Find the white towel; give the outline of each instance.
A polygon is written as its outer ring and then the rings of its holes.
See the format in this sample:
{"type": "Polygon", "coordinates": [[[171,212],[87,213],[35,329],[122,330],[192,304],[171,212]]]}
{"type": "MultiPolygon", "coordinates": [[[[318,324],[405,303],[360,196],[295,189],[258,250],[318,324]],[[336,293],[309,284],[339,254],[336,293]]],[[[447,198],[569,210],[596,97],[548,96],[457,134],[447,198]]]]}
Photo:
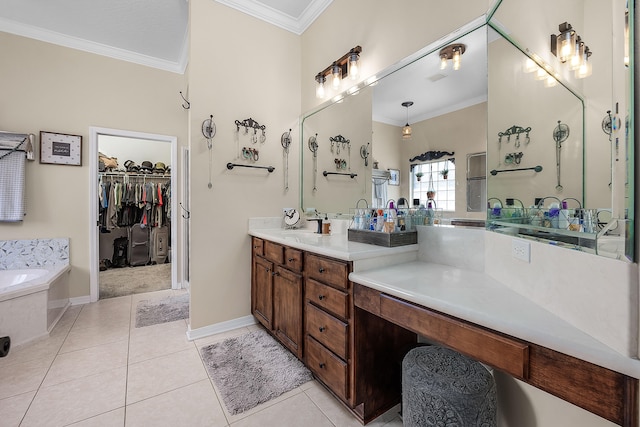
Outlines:
{"type": "Polygon", "coordinates": [[[0,150],[0,190],[0,221],[10,222],[21,221],[26,213],[25,204],[25,153],[21,151],[10,152],[5,150],[0,150]]]}

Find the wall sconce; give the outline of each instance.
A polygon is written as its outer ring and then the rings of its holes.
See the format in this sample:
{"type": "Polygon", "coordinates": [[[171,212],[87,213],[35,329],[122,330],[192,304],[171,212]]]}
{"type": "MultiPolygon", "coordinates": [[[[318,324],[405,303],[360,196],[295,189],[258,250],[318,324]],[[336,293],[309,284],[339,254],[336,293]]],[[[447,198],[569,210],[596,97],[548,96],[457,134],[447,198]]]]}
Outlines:
{"type": "Polygon", "coordinates": [[[407,111],[407,120],[406,124],[402,129],[402,139],[406,140],[411,139],[412,134],[412,130],[411,127],[408,122],[408,108],[414,104],[412,101],[407,101],[400,104],[404,107],[406,107],[407,111]]]}
{"type": "Polygon", "coordinates": [[[593,54],[568,22],[564,22],[558,26],[560,34],[551,34],[550,47],[551,51],[561,62],[570,64],[570,69],[575,71],[576,78],[584,78],[590,76],[592,72],[592,68],[588,58],[593,54]]]}
{"type": "Polygon", "coordinates": [[[440,69],[442,70],[446,69],[448,64],[447,60],[452,60],[453,64],[453,70],[459,70],[461,63],[461,57],[466,49],[466,45],[462,44],[451,44],[441,49],[439,54],[440,58],[440,69]]]}
{"type": "Polygon", "coordinates": [[[342,83],[343,78],[347,76],[352,80],[358,80],[360,69],[360,54],[362,49],[359,45],[353,48],[339,59],[335,61],[329,66],[315,76],[316,84],[316,97],[320,98],[324,98],[326,94],[325,86],[328,76],[330,79],[332,88],[338,91],[342,83]]]}

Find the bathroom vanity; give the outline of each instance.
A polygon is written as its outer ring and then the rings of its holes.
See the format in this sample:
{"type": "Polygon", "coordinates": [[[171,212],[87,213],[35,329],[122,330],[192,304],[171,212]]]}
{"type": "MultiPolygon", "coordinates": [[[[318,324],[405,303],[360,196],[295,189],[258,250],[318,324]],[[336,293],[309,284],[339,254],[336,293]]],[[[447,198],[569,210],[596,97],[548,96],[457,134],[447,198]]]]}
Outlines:
{"type": "Polygon", "coordinates": [[[449,347],[621,426],[638,427],[638,380],[640,363],[617,353],[482,272],[418,260],[418,245],[387,248],[346,241],[346,234],[323,236],[305,230],[257,229],[248,231],[253,236],[252,311],[255,317],[308,366],[315,376],[363,422],[368,422],[400,401],[401,360],[408,350],[417,344],[417,336],[449,347]],[[281,277],[290,275],[296,278],[282,285],[281,277]],[[279,254],[295,254],[289,258],[279,254]]]}

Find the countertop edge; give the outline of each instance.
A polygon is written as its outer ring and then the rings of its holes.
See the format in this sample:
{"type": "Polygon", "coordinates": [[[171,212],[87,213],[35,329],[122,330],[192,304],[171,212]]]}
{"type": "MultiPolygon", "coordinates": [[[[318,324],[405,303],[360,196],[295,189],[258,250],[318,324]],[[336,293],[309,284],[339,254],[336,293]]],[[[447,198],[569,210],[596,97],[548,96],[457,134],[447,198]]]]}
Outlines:
{"type": "MultiPolygon", "coordinates": [[[[388,279],[380,279],[380,271],[389,271],[389,268],[350,273],[349,279],[356,283],[469,322],[566,354],[635,378],[640,378],[640,360],[628,357],[619,353],[577,328],[516,293],[483,273],[468,272],[484,276],[486,281],[478,284],[480,293],[487,282],[492,286],[503,287],[505,293],[519,297],[519,310],[526,310],[529,303],[528,312],[539,320],[534,324],[547,326],[534,328],[527,323],[519,322],[497,316],[490,308],[480,311],[430,296],[426,293],[420,295],[405,289],[388,279]],[[572,336],[567,340],[567,334],[572,336]]],[[[418,280],[432,274],[433,264],[420,261],[414,261],[391,268],[402,268],[418,280]]],[[[456,268],[447,266],[448,270],[456,268]]]]}

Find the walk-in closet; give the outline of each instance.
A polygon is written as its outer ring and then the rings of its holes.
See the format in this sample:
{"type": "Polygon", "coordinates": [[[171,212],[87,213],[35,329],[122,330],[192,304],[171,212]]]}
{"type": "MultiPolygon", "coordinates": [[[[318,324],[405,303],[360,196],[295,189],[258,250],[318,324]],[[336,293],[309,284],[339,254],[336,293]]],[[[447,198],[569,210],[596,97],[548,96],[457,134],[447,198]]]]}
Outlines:
{"type": "Polygon", "coordinates": [[[172,288],[171,262],[172,258],[171,243],[171,210],[175,208],[171,204],[171,144],[165,142],[106,135],[100,135],[98,141],[98,184],[99,274],[99,298],[101,299],[172,288]]]}

